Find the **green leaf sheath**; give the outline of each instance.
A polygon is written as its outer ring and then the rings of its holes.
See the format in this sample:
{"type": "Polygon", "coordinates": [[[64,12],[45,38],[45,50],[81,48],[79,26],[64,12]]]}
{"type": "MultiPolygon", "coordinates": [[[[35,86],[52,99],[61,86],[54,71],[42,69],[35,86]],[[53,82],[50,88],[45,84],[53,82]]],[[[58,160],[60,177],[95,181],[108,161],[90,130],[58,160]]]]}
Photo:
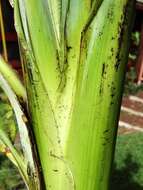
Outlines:
{"type": "Polygon", "coordinates": [[[71,119],[70,130],[66,145],[66,156],[69,161],[71,170],[75,177],[76,188],[82,190],[104,190],[108,189],[109,177],[115,141],[116,132],[118,123],[118,119],[125,71],[125,64],[127,61],[128,44],[130,29],[130,24],[133,1],[113,1],[109,0],[103,2],[97,14],[90,27],[83,38],[81,50],[80,64],[77,79],[77,84],[75,96],[75,102],[71,119]]]}
{"type": "Polygon", "coordinates": [[[21,54],[23,58],[28,97],[28,103],[30,116],[32,123],[42,167],[44,177],[47,190],[108,190],[108,185],[111,165],[114,149],[121,99],[125,70],[125,65],[127,61],[129,35],[131,31],[131,25],[133,18],[134,0],[50,0],[15,0],[15,25],[19,37],[21,54]]]}

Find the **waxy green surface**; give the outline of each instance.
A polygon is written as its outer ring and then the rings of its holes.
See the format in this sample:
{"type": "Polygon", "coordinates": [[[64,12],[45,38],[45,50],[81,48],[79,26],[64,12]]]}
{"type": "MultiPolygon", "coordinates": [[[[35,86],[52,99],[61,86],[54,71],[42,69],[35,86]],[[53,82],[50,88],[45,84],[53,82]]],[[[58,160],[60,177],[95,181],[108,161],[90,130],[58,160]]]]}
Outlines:
{"type": "Polygon", "coordinates": [[[37,145],[47,190],[104,190],[108,189],[110,170],[114,149],[117,126],[125,71],[125,65],[127,61],[129,35],[131,31],[131,24],[133,17],[134,0],[58,0],[15,0],[15,25],[19,37],[21,49],[21,53],[23,60],[28,98],[29,113],[32,123],[37,145]]]}

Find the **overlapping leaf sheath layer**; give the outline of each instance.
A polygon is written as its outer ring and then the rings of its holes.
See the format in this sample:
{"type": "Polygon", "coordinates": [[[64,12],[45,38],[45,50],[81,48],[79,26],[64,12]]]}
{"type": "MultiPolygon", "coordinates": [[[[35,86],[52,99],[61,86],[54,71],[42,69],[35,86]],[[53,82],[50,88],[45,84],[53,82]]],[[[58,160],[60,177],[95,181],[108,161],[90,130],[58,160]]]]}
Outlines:
{"type": "Polygon", "coordinates": [[[114,147],[114,140],[116,132],[124,75],[128,49],[128,41],[132,17],[132,13],[134,4],[134,0],[52,0],[15,0],[15,23],[20,42],[21,52],[23,59],[29,101],[28,102],[29,109],[38,148],[44,176],[47,189],[56,190],[107,190],[108,184],[110,169],[114,147]]]}

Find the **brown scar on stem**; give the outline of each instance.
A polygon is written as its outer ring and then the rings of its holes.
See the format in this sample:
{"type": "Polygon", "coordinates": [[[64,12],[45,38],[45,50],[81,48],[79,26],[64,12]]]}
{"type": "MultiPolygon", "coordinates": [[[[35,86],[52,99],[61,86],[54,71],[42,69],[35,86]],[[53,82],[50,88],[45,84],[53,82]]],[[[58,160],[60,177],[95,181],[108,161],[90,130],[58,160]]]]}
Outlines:
{"type": "Polygon", "coordinates": [[[28,122],[28,119],[27,118],[23,113],[22,118],[23,122],[26,123],[28,122]]]}

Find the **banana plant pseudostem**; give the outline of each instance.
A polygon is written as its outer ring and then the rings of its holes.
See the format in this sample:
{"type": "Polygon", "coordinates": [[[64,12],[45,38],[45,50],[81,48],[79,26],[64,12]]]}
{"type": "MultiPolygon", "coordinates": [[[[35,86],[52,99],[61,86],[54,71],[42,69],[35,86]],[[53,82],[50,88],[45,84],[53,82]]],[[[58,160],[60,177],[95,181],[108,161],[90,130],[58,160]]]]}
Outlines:
{"type": "Polygon", "coordinates": [[[3,148],[3,152],[8,146],[9,150],[9,157],[18,168],[29,190],[102,190],[107,190],[109,187],[109,179],[114,150],[121,100],[125,71],[125,67],[128,55],[128,43],[134,14],[135,0],[15,0],[12,2],[14,9],[15,25],[18,36],[22,64],[24,76],[24,88],[14,72],[4,62],[2,58],[0,60],[0,85],[7,95],[13,108],[17,121],[23,153],[19,153],[13,145],[3,127],[0,128],[0,143],[3,148]],[[41,172],[44,180],[41,180],[41,172]]]}

